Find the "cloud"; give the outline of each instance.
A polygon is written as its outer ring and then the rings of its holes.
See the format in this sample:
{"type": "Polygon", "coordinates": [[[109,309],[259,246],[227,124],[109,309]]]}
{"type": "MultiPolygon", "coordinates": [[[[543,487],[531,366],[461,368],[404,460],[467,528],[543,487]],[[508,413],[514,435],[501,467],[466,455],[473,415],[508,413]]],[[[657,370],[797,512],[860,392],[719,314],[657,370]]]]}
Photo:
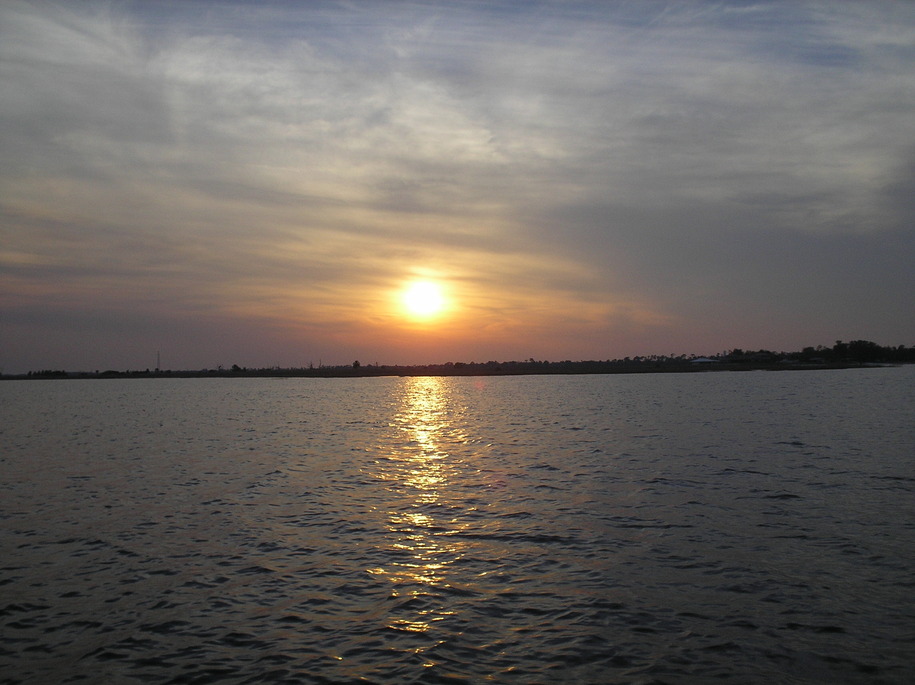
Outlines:
{"type": "Polygon", "coordinates": [[[306,7],[235,2],[9,3],[0,7],[0,134],[4,307],[20,318],[23,342],[42,315],[62,323],[85,311],[122,324],[123,336],[140,327],[122,312],[145,310],[164,327],[178,331],[193,315],[276,331],[275,357],[304,345],[356,355],[368,340],[386,345],[379,355],[407,362],[410,351],[459,353],[462,345],[494,359],[536,339],[540,357],[617,356],[707,345],[769,346],[816,343],[860,325],[862,337],[913,335],[900,320],[913,284],[902,262],[911,257],[915,70],[915,13],[908,6],[841,3],[313,3],[306,7]],[[397,326],[390,294],[418,268],[433,272],[459,293],[465,317],[432,343],[411,346],[397,326]]]}

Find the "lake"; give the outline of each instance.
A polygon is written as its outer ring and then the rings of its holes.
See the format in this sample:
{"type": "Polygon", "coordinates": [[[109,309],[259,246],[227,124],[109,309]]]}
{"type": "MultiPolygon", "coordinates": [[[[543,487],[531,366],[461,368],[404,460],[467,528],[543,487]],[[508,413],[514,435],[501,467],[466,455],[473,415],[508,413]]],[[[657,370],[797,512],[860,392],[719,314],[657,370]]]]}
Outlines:
{"type": "Polygon", "coordinates": [[[0,683],[105,682],[130,683],[479,683],[905,683],[915,659],[915,366],[850,370],[569,376],[311,379],[148,379],[12,381],[0,382],[0,683]]]}

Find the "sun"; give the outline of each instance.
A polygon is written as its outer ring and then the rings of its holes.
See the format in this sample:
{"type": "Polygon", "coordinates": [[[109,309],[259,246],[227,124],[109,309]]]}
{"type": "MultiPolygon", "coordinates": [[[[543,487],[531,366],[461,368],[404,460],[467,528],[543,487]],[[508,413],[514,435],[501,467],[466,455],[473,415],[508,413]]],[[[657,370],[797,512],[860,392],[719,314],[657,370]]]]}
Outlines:
{"type": "Polygon", "coordinates": [[[446,301],[441,286],[434,282],[425,280],[411,282],[403,292],[402,303],[407,313],[416,318],[430,318],[442,313],[446,306],[446,301]]]}

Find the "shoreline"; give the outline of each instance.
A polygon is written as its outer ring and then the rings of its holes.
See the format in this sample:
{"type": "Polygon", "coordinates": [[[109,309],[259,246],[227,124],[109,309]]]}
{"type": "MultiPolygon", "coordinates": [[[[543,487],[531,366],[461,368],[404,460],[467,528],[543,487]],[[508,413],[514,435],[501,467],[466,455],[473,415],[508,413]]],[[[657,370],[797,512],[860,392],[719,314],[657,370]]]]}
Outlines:
{"type": "Polygon", "coordinates": [[[903,362],[871,363],[845,362],[807,363],[784,360],[772,363],[681,361],[622,361],[548,362],[518,362],[454,363],[404,366],[392,365],[340,366],[309,368],[207,369],[195,370],[138,370],[91,372],[50,371],[0,375],[0,380],[61,380],[197,378],[360,378],[383,377],[472,377],[538,375],[594,375],[668,373],[684,373],[828,370],[880,368],[903,366],[903,362]]]}

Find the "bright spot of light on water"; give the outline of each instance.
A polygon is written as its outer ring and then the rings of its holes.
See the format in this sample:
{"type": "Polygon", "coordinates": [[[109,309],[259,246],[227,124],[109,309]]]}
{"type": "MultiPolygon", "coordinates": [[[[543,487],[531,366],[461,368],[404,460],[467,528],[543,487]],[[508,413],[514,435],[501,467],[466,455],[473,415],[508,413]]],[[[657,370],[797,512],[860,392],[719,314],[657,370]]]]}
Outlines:
{"type": "MultiPolygon", "coordinates": [[[[450,424],[447,387],[441,378],[434,377],[404,378],[400,405],[393,422],[403,433],[402,447],[391,452],[386,460],[384,477],[397,507],[388,511],[388,531],[391,537],[390,548],[395,553],[389,566],[369,569],[370,574],[386,578],[393,584],[392,595],[428,599],[431,587],[448,588],[449,568],[462,557],[463,542],[443,533],[453,529],[452,522],[439,519],[436,512],[448,510],[449,492],[455,485],[449,478],[452,472],[447,445],[455,437],[453,428],[450,424]]],[[[429,630],[433,623],[443,620],[453,612],[439,605],[418,610],[409,618],[399,618],[390,622],[387,627],[393,630],[421,633],[429,630]]]]}

